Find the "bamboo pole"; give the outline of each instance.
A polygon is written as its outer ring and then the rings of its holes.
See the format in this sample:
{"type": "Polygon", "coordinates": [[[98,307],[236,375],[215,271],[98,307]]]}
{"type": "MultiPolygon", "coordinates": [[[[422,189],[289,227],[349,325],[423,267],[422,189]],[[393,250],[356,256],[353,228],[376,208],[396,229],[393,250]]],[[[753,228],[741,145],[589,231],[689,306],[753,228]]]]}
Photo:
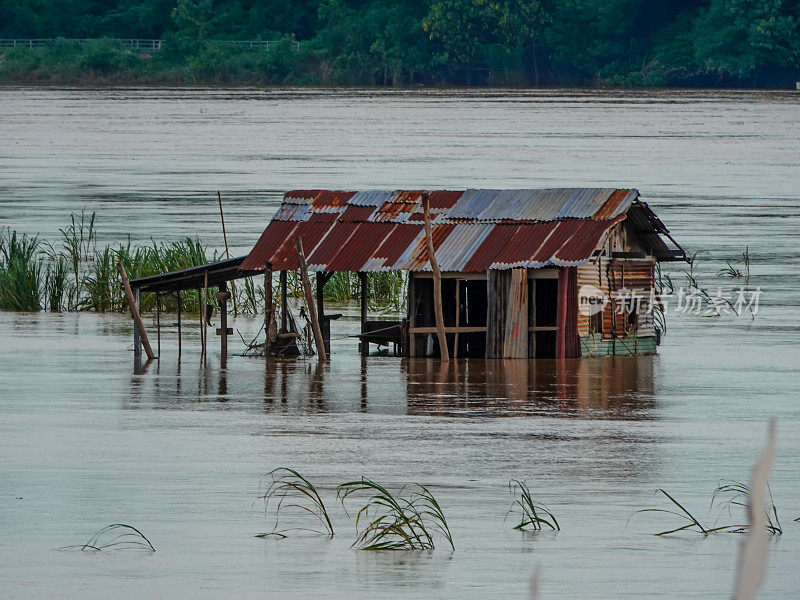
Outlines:
{"type": "Polygon", "coordinates": [[[327,356],[314,300],[301,238],[299,236],[294,239],[303,284],[308,311],[311,319],[314,338],[319,360],[323,361],[327,360],[327,356]]]}
{"type": "Polygon", "coordinates": [[[161,350],[161,338],[160,315],[160,293],[156,291],[156,312],[157,334],[157,350],[158,356],[160,356],[161,350]]]}
{"type": "MultiPolygon", "coordinates": [[[[222,229],[226,252],[226,258],[230,259],[229,247],[228,244],[225,225],[224,216],[220,192],[218,190],[218,201],[221,219],[222,229]]],[[[233,281],[231,281],[231,299],[232,299],[234,315],[238,315],[235,294],[235,286],[233,281]]]]}
{"type": "Polygon", "coordinates": [[[429,195],[424,192],[421,197],[424,213],[424,220],[427,251],[433,274],[433,281],[434,303],[437,334],[440,348],[440,357],[442,361],[449,361],[449,355],[444,324],[441,288],[441,272],[436,258],[433,244],[430,214],[429,195]]]}
{"type": "Polygon", "coordinates": [[[155,355],[150,345],[138,307],[138,303],[136,301],[126,272],[122,262],[118,260],[117,265],[125,292],[131,309],[131,314],[138,331],[148,359],[154,359],[155,355]]]}

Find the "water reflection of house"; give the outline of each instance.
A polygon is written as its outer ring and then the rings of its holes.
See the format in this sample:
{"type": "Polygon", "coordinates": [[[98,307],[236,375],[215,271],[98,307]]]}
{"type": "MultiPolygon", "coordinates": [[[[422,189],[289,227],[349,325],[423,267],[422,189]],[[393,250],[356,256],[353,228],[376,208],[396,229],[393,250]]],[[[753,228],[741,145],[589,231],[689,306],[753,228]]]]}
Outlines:
{"type": "Polygon", "coordinates": [[[629,357],[610,360],[542,360],[526,361],[486,360],[457,362],[449,364],[431,360],[410,360],[403,365],[407,373],[407,400],[409,414],[505,416],[526,414],[583,415],[588,411],[611,414],[618,418],[642,418],[653,406],[654,387],[653,378],[653,359],[649,357],[629,357]]]}
{"type": "MultiPolygon", "coordinates": [[[[247,271],[271,270],[284,273],[299,268],[293,240],[302,238],[309,270],[317,272],[317,286],[321,289],[332,272],[347,271],[362,273],[362,287],[369,273],[400,270],[409,273],[407,323],[370,322],[366,314],[366,299],[362,293],[362,346],[377,341],[401,341],[406,355],[413,357],[440,355],[435,326],[432,268],[427,256],[421,197],[428,193],[435,255],[442,272],[443,317],[450,355],[454,357],[521,358],[561,358],[596,355],[653,353],[657,345],[653,314],[654,269],[657,261],[683,259],[686,255],[670,236],[667,229],[634,189],[547,189],[539,190],[395,191],[346,192],[342,191],[302,190],[287,193],[278,211],[241,267],[247,271]]],[[[319,312],[325,311],[318,293],[319,312]]]]}

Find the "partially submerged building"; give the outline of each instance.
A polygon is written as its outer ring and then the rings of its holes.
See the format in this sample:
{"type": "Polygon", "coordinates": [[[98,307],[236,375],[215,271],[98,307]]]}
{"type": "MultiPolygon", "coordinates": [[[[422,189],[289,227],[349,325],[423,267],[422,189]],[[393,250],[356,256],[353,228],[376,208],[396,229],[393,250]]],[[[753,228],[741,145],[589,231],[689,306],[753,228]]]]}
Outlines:
{"type": "Polygon", "coordinates": [[[442,272],[443,319],[450,357],[525,358],[571,358],[585,356],[654,353],[656,348],[654,273],[657,261],[685,260],[685,253],[660,220],[634,189],[582,188],[447,191],[358,191],[297,190],[286,193],[283,203],[248,256],[239,265],[240,274],[287,272],[300,267],[294,241],[301,238],[309,271],[317,272],[317,308],[322,317],[323,337],[330,338],[330,319],[325,317],[321,289],[330,274],[339,271],[359,272],[362,278],[362,352],[370,342],[396,342],[409,357],[438,356],[431,262],[427,254],[422,197],[429,199],[434,255],[442,272]],[[399,323],[370,322],[366,313],[366,273],[403,270],[409,274],[407,319],[399,323]]]}

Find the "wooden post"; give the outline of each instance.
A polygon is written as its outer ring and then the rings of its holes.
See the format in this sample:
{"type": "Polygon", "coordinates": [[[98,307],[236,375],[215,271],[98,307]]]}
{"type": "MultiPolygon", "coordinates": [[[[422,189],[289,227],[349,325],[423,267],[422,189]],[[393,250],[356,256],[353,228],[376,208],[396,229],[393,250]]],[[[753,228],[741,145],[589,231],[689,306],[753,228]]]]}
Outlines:
{"type": "Polygon", "coordinates": [[[449,361],[449,354],[446,337],[444,322],[441,289],[441,272],[436,258],[433,244],[430,214],[429,195],[424,192],[421,197],[424,213],[424,219],[427,251],[433,274],[434,305],[436,322],[437,336],[439,341],[441,361],[449,361]]]}
{"type": "Polygon", "coordinates": [[[311,319],[312,327],[318,358],[321,361],[327,360],[327,356],[315,305],[303,249],[302,239],[298,236],[295,240],[296,251],[305,293],[305,297],[309,314],[311,319]]]}
{"type": "Polygon", "coordinates": [[[458,328],[460,325],[460,317],[461,287],[462,281],[456,278],[455,283],[456,287],[455,294],[455,322],[456,332],[454,335],[454,341],[453,358],[457,358],[458,354],[459,337],[458,328]]]}
{"type": "MultiPolygon", "coordinates": [[[[416,327],[416,300],[415,298],[416,294],[414,273],[409,272],[408,279],[408,325],[410,330],[416,327]]],[[[416,356],[416,334],[409,332],[408,339],[408,346],[407,353],[408,357],[413,358],[416,356]]]]}
{"type": "MultiPolygon", "coordinates": [[[[139,330],[137,326],[134,326],[133,339],[134,356],[136,360],[141,360],[142,346],[141,338],[139,330]]],[[[134,290],[134,303],[138,310],[140,306],[140,291],[138,288],[134,290]]]]}
{"type": "Polygon", "coordinates": [[[157,351],[159,357],[160,355],[161,344],[160,317],[160,293],[156,291],[156,310],[157,332],[157,351]]]}
{"type": "MultiPolygon", "coordinates": [[[[125,269],[120,260],[118,260],[117,265],[125,291],[131,310],[131,314],[135,324],[135,334],[138,334],[144,347],[148,359],[153,359],[155,356],[150,345],[144,326],[139,310],[139,303],[138,298],[135,298],[125,269]]],[[[139,292],[137,287],[137,297],[139,292]]]]}
{"type": "Polygon", "coordinates": [[[285,270],[280,272],[280,282],[281,304],[281,326],[280,331],[284,332],[288,331],[288,317],[287,294],[287,273],[285,270]]]}
{"type": "Polygon", "coordinates": [[[202,312],[202,328],[203,332],[202,347],[202,357],[207,359],[207,342],[208,334],[207,330],[208,326],[207,312],[208,296],[208,272],[205,270],[204,277],[202,312]]]}
{"type": "Polygon", "coordinates": [[[557,317],[556,358],[563,359],[566,357],[566,341],[567,307],[567,269],[563,267],[559,269],[559,273],[557,295],[557,317]]]}
{"type": "Polygon", "coordinates": [[[178,335],[178,356],[180,359],[182,352],[182,305],[181,291],[179,289],[176,293],[177,299],[177,313],[178,335]]]}
{"type": "Polygon", "coordinates": [[[360,329],[362,337],[361,340],[361,352],[362,356],[369,356],[369,343],[363,337],[366,332],[366,326],[368,310],[368,276],[366,272],[359,272],[360,290],[360,329]]]}
{"type": "Polygon", "coordinates": [[[269,351],[271,344],[271,340],[270,327],[273,321],[273,298],[272,275],[272,271],[271,264],[268,264],[265,269],[264,291],[265,295],[265,322],[264,326],[265,334],[265,357],[269,355],[269,351]]]}
{"type": "Polygon", "coordinates": [[[203,345],[204,327],[203,329],[204,322],[203,317],[204,309],[202,299],[202,292],[200,286],[197,289],[198,308],[200,320],[199,324],[200,332],[201,360],[203,355],[203,345]]]}
{"type": "Polygon", "coordinates": [[[227,317],[227,302],[231,295],[228,291],[226,282],[223,281],[219,286],[217,294],[217,299],[219,304],[220,314],[220,328],[216,331],[220,337],[221,360],[224,364],[227,358],[227,336],[229,335],[229,331],[227,317]]]}

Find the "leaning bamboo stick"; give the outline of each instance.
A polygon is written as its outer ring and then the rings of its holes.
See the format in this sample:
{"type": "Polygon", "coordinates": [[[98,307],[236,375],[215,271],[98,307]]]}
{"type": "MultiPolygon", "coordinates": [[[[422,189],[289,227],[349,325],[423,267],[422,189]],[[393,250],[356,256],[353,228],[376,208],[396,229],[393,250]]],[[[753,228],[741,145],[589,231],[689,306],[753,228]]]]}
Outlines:
{"type": "Polygon", "coordinates": [[[302,279],[308,311],[311,319],[314,338],[319,360],[323,361],[327,360],[327,356],[314,300],[301,238],[299,236],[294,239],[302,279]]]}
{"type": "Polygon", "coordinates": [[[449,354],[445,330],[443,312],[441,289],[441,273],[438,262],[435,255],[432,236],[432,230],[430,214],[429,195],[424,192],[421,197],[424,214],[424,220],[427,251],[433,274],[433,282],[434,302],[437,336],[439,341],[441,361],[449,362],[449,354]]]}
{"type": "Polygon", "coordinates": [[[148,359],[153,359],[156,357],[150,345],[138,307],[134,297],[126,271],[121,261],[117,260],[117,267],[120,274],[124,290],[131,309],[131,315],[140,334],[142,343],[148,359]]]}
{"type": "MultiPolygon", "coordinates": [[[[221,198],[221,194],[218,190],[218,199],[221,221],[223,235],[226,253],[226,258],[230,259],[229,247],[227,239],[226,229],[222,204],[221,198]]],[[[234,315],[238,315],[237,308],[235,292],[235,285],[233,281],[231,281],[231,299],[232,299],[234,315]]]]}

